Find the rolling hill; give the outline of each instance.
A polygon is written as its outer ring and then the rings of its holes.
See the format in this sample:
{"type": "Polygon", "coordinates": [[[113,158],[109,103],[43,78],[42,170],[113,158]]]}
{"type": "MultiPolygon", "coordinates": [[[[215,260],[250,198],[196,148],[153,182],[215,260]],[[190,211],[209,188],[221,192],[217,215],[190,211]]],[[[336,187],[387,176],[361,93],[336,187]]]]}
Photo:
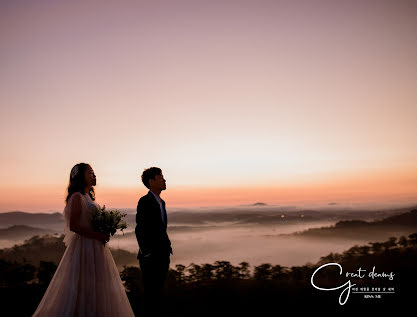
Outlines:
{"type": "Polygon", "coordinates": [[[27,239],[33,236],[37,235],[54,234],[53,230],[51,230],[40,228],[23,225],[14,225],[10,227],[5,229],[0,229],[0,239],[11,240],[16,240],[27,239]]]}
{"type": "Polygon", "coordinates": [[[372,221],[354,220],[344,220],[338,222],[333,226],[317,228],[313,228],[291,234],[292,235],[303,237],[320,238],[350,238],[354,239],[359,238],[361,239],[371,237],[379,239],[383,238],[384,239],[388,236],[408,235],[416,230],[417,226],[417,208],[410,211],[399,215],[395,215],[379,220],[372,221]]]}

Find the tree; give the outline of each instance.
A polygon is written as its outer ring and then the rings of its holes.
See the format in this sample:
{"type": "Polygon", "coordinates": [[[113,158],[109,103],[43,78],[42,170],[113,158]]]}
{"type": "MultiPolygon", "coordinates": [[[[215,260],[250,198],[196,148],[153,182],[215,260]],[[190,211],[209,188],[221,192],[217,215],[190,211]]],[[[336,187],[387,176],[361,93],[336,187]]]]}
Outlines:
{"type": "Polygon", "coordinates": [[[412,245],[416,245],[417,243],[417,233],[412,233],[414,234],[411,234],[407,237],[409,237],[409,243],[412,245]]]}
{"type": "Polygon", "coordinates": [[[286,272],[287,270],[287,268],[280,265],[274,265],[271,269],[271,278],[274,279],[281,279],[286,272]]]}
{"type": "Polygon", "coordinates": [[[201,276],[202,280],[211,280],[214,278],[214,274],[213,271],[215,268],[216,267],[210,264],[203,264],[201,268],[201,276]]]}
{"type": "Polygon", "coordinates": [[[132,292],[130,293],[138,294],[139,292],[142,276],[140,269],[137,267],[123,267],[125,268],[121,271],[120,276],[122,280],[123,281],[127,292],[132,292]]]}
{"type": "Polygon", "coordinates": [[[220,280],[229,279],[237,279],[239,275],[239,268],[235,267],[228,261],[216,261],[215,264],[215,275],[216,279],[220,280]]]}
{"type": "Polygon", "coordinates": [[[401,236],[398,241],[398,244],[403,247],[407,247],[409,243],[409,242],[405,236],[401,236]]]}
{"type": "Polygon", "coordinates": [[[355,245],[349,249],[348,250],[343,252],[343,255],[344,259],[349,260],[359,255],[360,253],[360,247],[359,245],[355,245]]]}
{"type": "Polygon", "coordinates": [[[364,255],[368,255],[370,251],[371,247],[370,249],[370,246],[365,245],[360,247],[359,246],[358,252],[359,250],[359,255],[364,256],[364,255]]]}
{"type": "Polygon", "coordinates": [[[186,267],[185,266],[181,264],[177,264],[176,267],[175,273],[175,277],[179,284],[181,284],[185,283],[186,279],[185,275],[185,271],[186,267]]]}
{"type": "Polygon", "coordinates": [[[372,243],[371,241],[370,245],[371,244],[373,252],[376,253],[380,252],[383,248],[384,247],[383,243],[377,242],[372,243]]]}
{"type": "Polygon", "coordinates": [[[250,278],[250,272],[249,268],[250,266],[248,262],[242,262],[238,264],[240,265],[239,269],[239,278],[242,279],[246,279],[250,278]]]}
{"type": "Polygon", "coordinates": [[[331,262],[341,262],[343,258],[342,254],[336,253],[331,252],[329,255],[320,257],[318,264],[322,265],[323,264],[331,262]]]}
{"type": "Polygon", "coordinates": [[[255,266],[254,271],[254,276],[256,280],[262,280],[271,279],[272,270],[272,265],[268,263],[265,263],[258,266],[255,266]]]}
{"type": "Polygon", "coordinates": [[[45,286],[49,285],[50,282],[57,268],[57,266],[54,262],[46,261],[40,261],[40,265],[37,274],[38,283],[41,285],[45,286]]]}
{"type": "Polygon", "coordinates": [[[201,270],[201,266],[194,263],[191,263],[189,266],[188,270],[187,270],[189,274],[188,273],[188,278],[189,282],[197,282],[201,281],[202,277],[201,270]]]}
{"type": "Polygon", "coordinates": [[[28,264],[23,264],[16,262],[11,262],[5,261],[0,259],[0,287],[20,286],[32,282],[34,279],[36,270],[35,266],[28,264]]]}
{"type": "Polygon", "coordinates": [[[395,247],[397,244],[397,238],[395,237],[391,237],[385,242],[383,242],[383,244],[387,250],[388,249],[395,247]]]}

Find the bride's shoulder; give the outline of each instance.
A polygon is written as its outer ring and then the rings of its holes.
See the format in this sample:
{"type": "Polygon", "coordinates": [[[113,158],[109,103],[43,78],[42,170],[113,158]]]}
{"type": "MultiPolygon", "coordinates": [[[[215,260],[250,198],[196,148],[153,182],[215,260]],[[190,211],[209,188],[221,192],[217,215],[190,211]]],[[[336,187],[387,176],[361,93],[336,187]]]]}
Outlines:
{"type": "Polygon", "coordinates": [[[76,198],[74,197],[81,198],[84,196],[84,195],[79,192],[75,192],[71,195],[71,199],[72,197],[76,198]]]}
{"type": "Polygon", "coordinates": [[[75,192],[70,196],[69,200],[74,201],[83,201],[81,200],[85,199],[84,195],[79,192],[75,192]]]}

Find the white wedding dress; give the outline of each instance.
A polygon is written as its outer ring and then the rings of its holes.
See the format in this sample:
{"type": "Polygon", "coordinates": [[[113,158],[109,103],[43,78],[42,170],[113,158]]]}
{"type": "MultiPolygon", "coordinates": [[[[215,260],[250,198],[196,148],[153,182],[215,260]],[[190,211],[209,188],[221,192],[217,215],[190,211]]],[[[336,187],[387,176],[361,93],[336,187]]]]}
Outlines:
{"type": "MultiPolygon", "coordinates": [[[[97,240],[79,235],[69,230],[69,224],[71,209],[71,203],[74,195],[81,195],[75,192],[70,198],[64,210],[64,214],[66,225],[64,242],[67,247],[52,279],[38,307],[33,316],[57,316],[61,317],[66,316],[71,317],[75,316],[84,317],[96,316],[105,317],[125,317],[134,316],[117,268],[108,246],[97,240]]],[[[83,194],[81,200],[82,208],[80,218],[80,226],[90,228],[91,212],[101,207],[91,199],[88,194],[83,194]]]]}

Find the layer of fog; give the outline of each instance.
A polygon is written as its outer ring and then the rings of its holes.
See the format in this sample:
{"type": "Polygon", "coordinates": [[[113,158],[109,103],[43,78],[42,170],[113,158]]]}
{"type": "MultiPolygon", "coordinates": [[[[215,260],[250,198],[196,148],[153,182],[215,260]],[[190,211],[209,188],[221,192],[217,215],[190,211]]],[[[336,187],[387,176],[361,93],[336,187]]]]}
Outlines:
{"type": "MultiPolygon", "coordinates": [[[[276,206],[264,205],[250,206],[246,205],[231,207],[171,208],[167,207],[168,215],[168,233],[171,240],[174,253],[171,257],[171,267],[177,264],[204,263],[213,263],[218,260],[226,260],[235,265],[245,260],[254,266],[263,263],[279,264],[284,266],[303,265],[309,262],[314,263],[331,252],[342,252],[356,244],[366,244],[371,241],[375,241],[371,233],[366,237],[354,240],[329,238],[317,239],[296,236],[280,236],[280,234],[287,234],[312,228],[334,225],[339,220],[353,219],[370,220],[380,219],[407,211],[410,207],[399,206],[395,209],[385,208],[365,209],[363,205],[350,208],[347,204],[331,203],[318,209],[313,206],[276,206]]],[[[122,209],[127,214],[127,219],[130,225],[123,236],[120,232],[111,239],[109,246],[113,248],[121,248],[137,253],[138,245],[133,231],[135,226],[135,209],[122,209]]],[[[53,219],[48,223],[43,223],[31,218],[30,223],[20,223],[25,225],[41,227],[51,229],[59,234],[63,232],[63,221],[58,223],[53,219]]],[[[0,240],[0,248],[11,247],[15,244],[24,243],[24,238],[10,240],[0,240]]],[[[12,224],[18,224],[8,215],[4,224],[0,224],[7,228],[12,224]]]]}
{"type": "MultiPolygon", "coordinates": [[[[327,221],[314,223],[302,224],[267,226],[254,224],[242,226],[225,225],[181,232],[169,232],[174,253],[171,257],[171,268],[178,264],[188,265],[193,262],[197,264],[208,263],[213,263],[218,260],[226,260],[237,266],[243,260],[253,265],[264,263],[280,264],[284,266],[303,265],[309,262],[314,263],[331,252],[342,252],[356,244],[369,242],[364,240],[316,239],[279,235],[316,227],[328,226],[335,223],[327,221]]],[[[109,246],[113,248],[122,248],[137,253],[138,247],[134,232],[123,235],[118,234],[111,239],[109,246]]]]}

